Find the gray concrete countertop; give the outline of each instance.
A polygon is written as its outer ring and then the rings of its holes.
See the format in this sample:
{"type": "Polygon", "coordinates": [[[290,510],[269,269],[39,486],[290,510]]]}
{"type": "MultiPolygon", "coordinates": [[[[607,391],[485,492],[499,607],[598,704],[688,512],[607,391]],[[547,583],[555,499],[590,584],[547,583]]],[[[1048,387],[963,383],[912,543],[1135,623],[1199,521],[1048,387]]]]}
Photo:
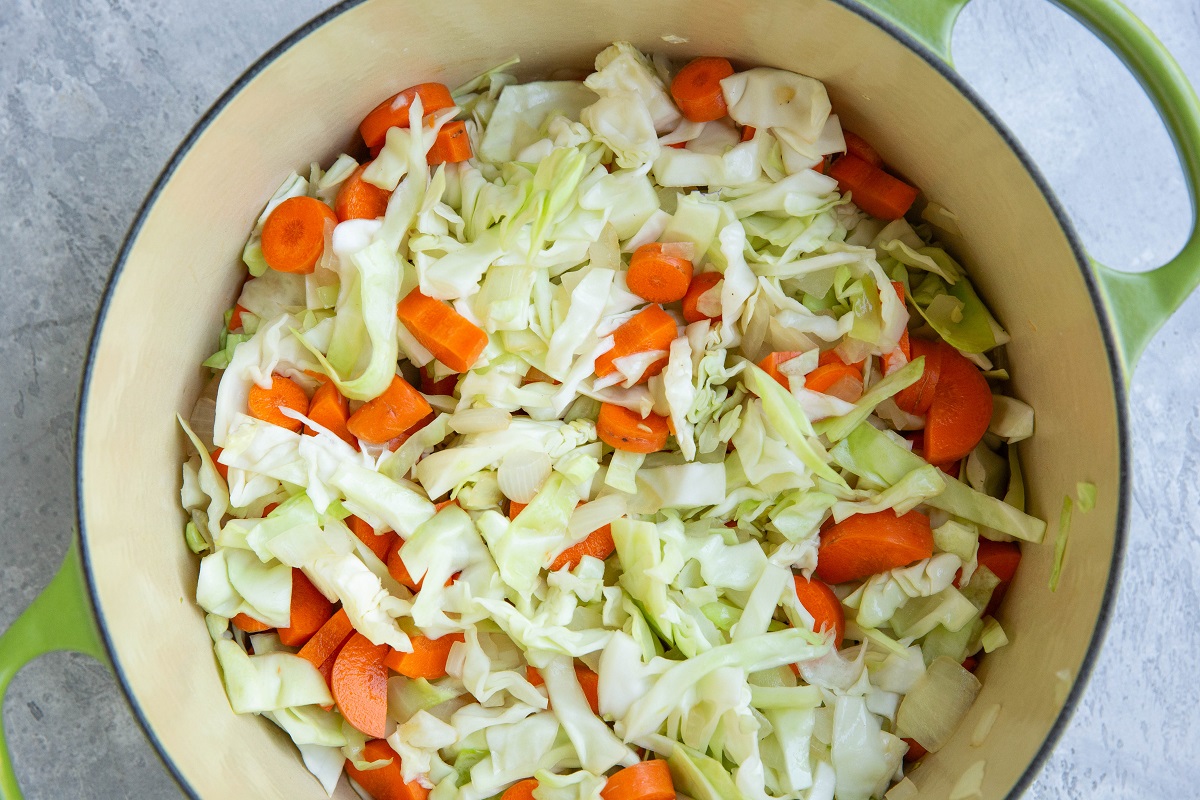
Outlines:
{"type": "MultiPolygon", "coordinates": [[[[64,554],[73,524],[73,427],[83,360],[101,293],[120,241],[161,167],[200,114],[262,52],[325,6],[324,0],[213,0],[200,4],[174,0],[0,0],[0,170],[9,200],[0,228],[6,260],[0,271],[0,360],[6,375],[0,382],[0,423],[0,630],[45,586],[64,554]]],[[[1200,297],[1193,297],[1151,344],[1133,381],[1130,399],[1136,480],[1128,551],[1113,625],[1082,705],[1027,797],[1080,799],[1196,797],[1200,790],[1200,715],[1195,714],[1194,662],[1200,650],[1200,382],[1195,333],[1200,327],[1200,297]]],[[[1046,0],[977,0],[962,14],[953,52],[961,72],[1016,133],[1061,198],[1093,256],[1115,268],[1146,269],[1164,262],[1182,246],[1194,218],[1166,133],[1135,82],[1108,51],[1046,0]]],[[[179,798],[181,793],[156,758],[106,669],[85,657],[55,653],[19,674],[8,693],[4,722],[27,798],[179,798]]],[[[1194,0],[1126,0],[1177,56],[1194,83],[1200,86],[1200,5],[1194,0]]]]}

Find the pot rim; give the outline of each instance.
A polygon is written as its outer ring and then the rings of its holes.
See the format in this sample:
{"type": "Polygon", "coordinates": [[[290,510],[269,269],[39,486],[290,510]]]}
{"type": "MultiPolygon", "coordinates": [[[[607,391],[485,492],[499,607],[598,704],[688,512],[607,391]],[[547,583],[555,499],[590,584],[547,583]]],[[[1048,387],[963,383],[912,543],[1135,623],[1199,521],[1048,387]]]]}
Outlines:
{"type": "MultiPolygon", "coordinates": [[[[1045,739],[1008,794],[1008,800],[1020,798],[1036,778],[1073,717],[1092,674],[1113,615],[1127,540],[1131,478],[1128,407],[1124,376],[1116,344],[1114,322],[1104,305],[1098,281],[1072,222],[1032,159],[997,115],[958,72],[897,23],[857,0],[828,0],[874,24],[924,60],[974,106],[1011,149],[1042,194],[1069,243],[1094,308],[1104,344],[1117,412],[1118,466],[1118,495],[1112,559],[1096,622],[1086,652],[1072,686],[1045,739]]],[[[193,800],[202,800],[177,766],[151,725],[120,662],[102,613],[92,567],[83,510],[85,494],[82,469],[88,399],[99,341],[113,297],[131,251],[153,206],[185,157],[214,120],[249,83],[294,45],[327,23],[367,0],[342,0],[293,30],[249,66],[207,109],[170,156],[138,210],[122,242],[105,287],[88,346],[78,401],[75,446],[76,538],[80,548],[82,572],[100,636],[125,699],[158,756],[181,790],[193,800]]]]}

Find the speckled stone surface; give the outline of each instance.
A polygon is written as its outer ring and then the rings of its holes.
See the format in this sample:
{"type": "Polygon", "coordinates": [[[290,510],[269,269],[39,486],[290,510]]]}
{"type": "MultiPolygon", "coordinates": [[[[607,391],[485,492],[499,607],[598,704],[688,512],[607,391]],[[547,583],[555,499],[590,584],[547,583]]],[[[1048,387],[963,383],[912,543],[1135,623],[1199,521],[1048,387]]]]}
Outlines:
{"type": "MultiPolygon", "coordinates": [[[[318,0],[210,0],[204,3],[164,0],[0,0],[0,174],[8,207],[0,219],[4,259],[0,271],[0,630],[8,625],[48,581],[66,549],[73,518],[73,429],[77,394],[89,333],[120,240],[164,162],[204,109],[260,54],[326,5],[318,0]]],[[[1134,378],[1130,397],[1136,481],[1122,587],[1110,633],[1082,705],[1027,797],[1042,799],[1186,798],[1200,796],[1200,716],[1195,711],[1195,662],[1200,650],[1200,379],[1195,332],[1200,328],[1200,297],[1193,297],[1152,343],[1134,378]]],[[[956,31],[954,55],[960,71],[1016,133],[1060,196],[1093,256],[1115,267],[1145,269],[1167,260],[1182,246],[1193,217],[1167,135],[1134,81],[1099,43],[1045,0],[977,0],[966,9],[956,31]]],[[[18,675],[9,692],[3,720],[27,798],[178,798],[182,796],[146,741],[107,670],[85,657],[57,654],[38,661],[18,675]]],[[[1177,56],[1194,83],[1200,84],[1200,4],[1195,0],[1126,0],[1177,56]]]]}

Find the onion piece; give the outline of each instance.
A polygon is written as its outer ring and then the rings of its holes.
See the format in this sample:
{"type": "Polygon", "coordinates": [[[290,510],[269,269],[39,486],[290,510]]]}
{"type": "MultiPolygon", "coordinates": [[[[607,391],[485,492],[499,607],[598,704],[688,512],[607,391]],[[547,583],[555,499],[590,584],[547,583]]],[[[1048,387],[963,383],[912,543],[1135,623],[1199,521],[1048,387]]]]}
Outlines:
{"type": "Polygon", "coordinates": [[[549,457],[543,452],[522,449],[518,449],[505,454],[497,471],[497,478],[501,492],[510,500],[520,503],[530,503],[551,473],[552,465],[549,457]]]}
{"type": "Polygon", "coordinates": [[[568,523],[568,531],[572,539],[579,539],[626,515],[626,500],[621,494],[611,494],[599,498],[595,501],[579,505],[572,514],[568,523]]]}
{"type": "Polygon", "coordinates": [[[470,434],[502,431],[508,428],[513,417],[510,412],[496,408],[473,408],[458,411],[451,415],[448,421],[451,429],[460,434],[470,434]]]}
{"type": "Polygon", "coordinates": [[[902,737],[912,739],[930,752],[937,752],[948,742],[978,695],[982,685],[974,675],[946,656],[940,656],[930,664],[924,676],[919,679],[903,700],[897,713],[897,727],[902,737]]]}
{"type": "Polygon", "coordinates": [[[215,448],[213,440],[215,421],[215,408],[221,373],[217,373],[209,382],[197,400],[189,416],[188,425],[210,452],[215,448]]]}

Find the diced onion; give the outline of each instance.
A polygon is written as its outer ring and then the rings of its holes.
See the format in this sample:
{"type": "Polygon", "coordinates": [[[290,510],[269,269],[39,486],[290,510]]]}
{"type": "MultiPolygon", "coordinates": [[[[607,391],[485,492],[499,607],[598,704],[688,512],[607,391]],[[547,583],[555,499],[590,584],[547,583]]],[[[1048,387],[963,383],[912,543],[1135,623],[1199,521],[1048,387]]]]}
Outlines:
{"type": "Polygon", "coordinates": [[[611,494],[599,498],[595,501],[578,506],[572,514],[568,523],[568,531],[572,539],[578,539],[618,519],[626,514],[626,505],[625,498],[618,494],[611,494]]]}
{"type": "Polygon", "coordinates": [[[497,472],[497,479],[502,493],[510,500],[521,503],[530,503],[551,473],[552,466],[551,461],[545,453],[524,449],[518,449],[507,454],[503,457],[497,472]]]}
{"type": "Polygon", "coordinates": [[[948,657],[940,656],[930,664],[925,674],[905,697],[897,713],[897,726],[901,736],[912,739],[930,752],[937,752],[948,742],[972,705],[982,686],[975,676],[948,657]]]}
{"type": "Polygon", "coordinates": [[[510,412],[496,408],[473,408],[455,412],[449,419],[449,424],[452,430],[460,434],[470,434],[502,431],[508,428],[513,417],[510,412]]]}

